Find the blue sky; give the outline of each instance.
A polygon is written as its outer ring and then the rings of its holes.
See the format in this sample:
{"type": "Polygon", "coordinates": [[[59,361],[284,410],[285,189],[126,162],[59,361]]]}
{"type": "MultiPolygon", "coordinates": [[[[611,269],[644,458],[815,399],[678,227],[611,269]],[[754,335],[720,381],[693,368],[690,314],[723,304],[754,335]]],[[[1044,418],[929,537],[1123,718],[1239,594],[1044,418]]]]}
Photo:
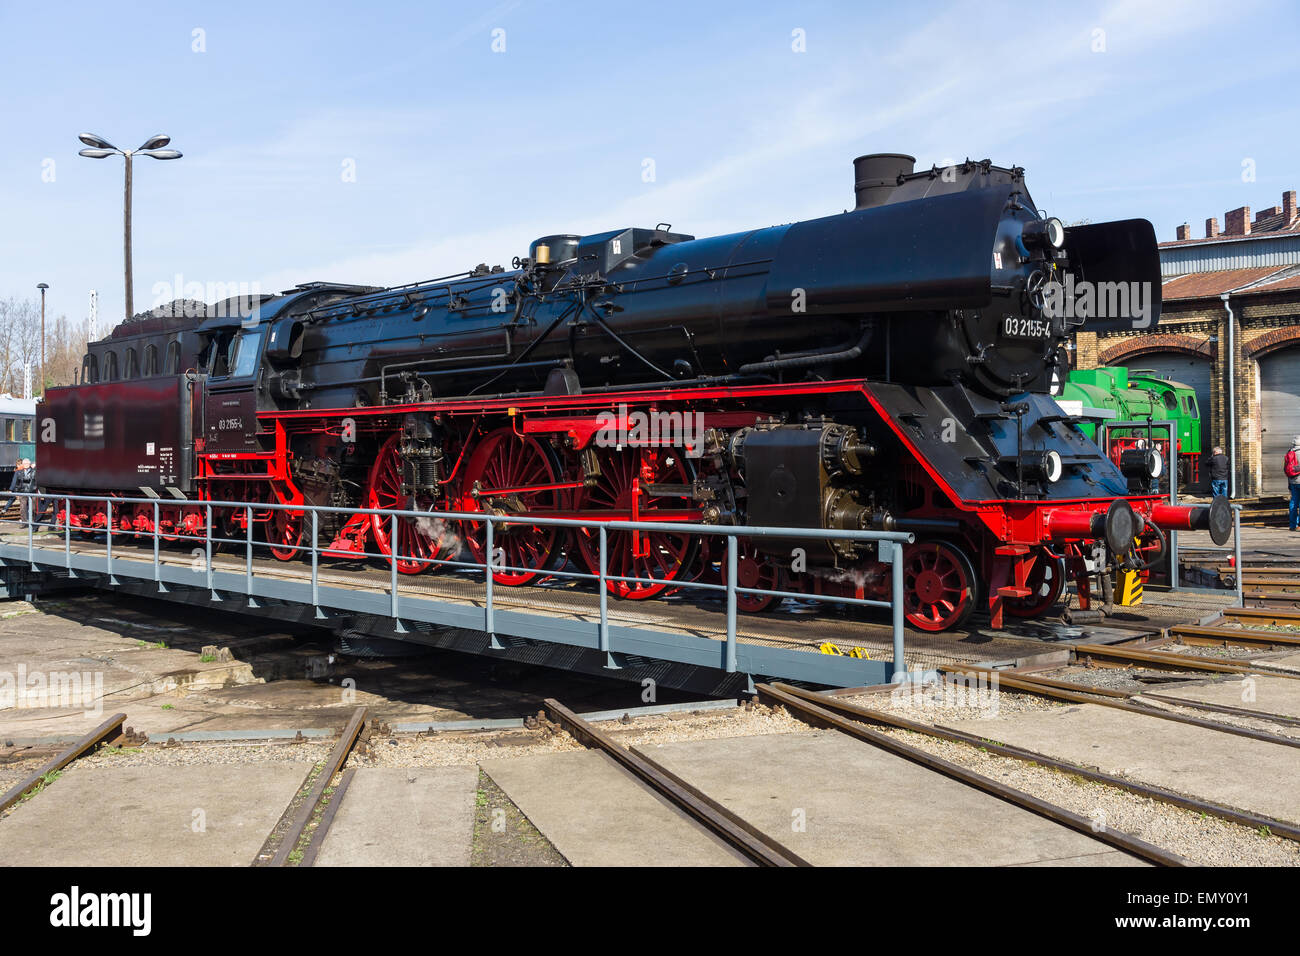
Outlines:
{"type": "Polygon", "coordinates": [[[1037,205],[1066,220],[1146,217],[1164,240],[1186,219],[1199,236],[1204,219],[1245,203],[1255,209],[1277,204],[1284,188],[1300,188],[1299,6],[1293,2],[1173,3],[1035,3],[1030,17],[1023,3],[571,3],[509,0],[498,5],[402,2],[41,4],[0,0],[0,297],[32,295],[37,281],[49,282],[51,312],[83,318],[89,289],[100,292],[101,322],[116,320],[122,310],[121,159],[79,159],[77,133],[89,129],[126,148],[164,131],[186,155],[180,162],[135,161],[135,307],[152,305],[154,285],[181,274],[187,282],[259,283],[266,292],[316,278],[392,285],[510,259],[538,235],[670,222],[677,231],[709,235],[830,214],[852,205],[851,159],[866,151],[908,151],[924,166],[969,156],[1025,166],[1037,205]],[[504,52],[493,52],[493,30],[504,30],[504,52]],[[1255,181],[1241,178],[1246,159],[1254,161],[1255,181]],[[793,50],[795,30],[804,31],[805,52],[793,50]]]}

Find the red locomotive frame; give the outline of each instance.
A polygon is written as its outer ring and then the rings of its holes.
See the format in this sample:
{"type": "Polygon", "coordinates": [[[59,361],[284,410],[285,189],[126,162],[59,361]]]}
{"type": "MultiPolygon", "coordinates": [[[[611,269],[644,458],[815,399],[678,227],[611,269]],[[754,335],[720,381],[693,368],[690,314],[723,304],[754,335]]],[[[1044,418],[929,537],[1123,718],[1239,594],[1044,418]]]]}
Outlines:
{"type": "MultiPolygon", "coordinates": [[[[306,499],[292,476],[293,437],[354,431],[378,444],[361,507],[412,510],[411,499],[402,495],[397,443],[405,416],[421,413],[452,427],[462,440],[449,447],[444,497],[414,502],[417,510],[470,513],[488,508],[512,514],[581,519],[591,525],[611,520],[706,523],[709,517],[700,501],[670,490],[691,483],[683,449],[662,443],[633,447],[595,448],[595,439],[613,403],[632,409],[700,413],[705,428],[736,429],[765,419],[772,399],[821,399],[838,394],[859,394],[889,427],[910,458],[900,478],[921,491],[925,504],[904,517],[955,522],[952,530],[920,540],[906,549],[905,588],[909,624],[925,630],[940,631],[965,618],[977,601],[989,611],[994,628],[1003,627],[1003,615],[1034,617],[1054,606],[1068,576],[1076,579],[1080,607],[1090,604],[1088,542],[1096,540],[1106,514],[1124,501],[1140,518],[1133,527],[1191,528],[1194,509],[1170,507],[1154,495],[1042,501],[1017,499],[962,501],[872,391],[872,382],[858,379],[813,383],[629,390],[616,394],[572,395],[483,400],[465,399],[367,407],[259,412],[260,435],[271,450],[254,453],[205,451],[201,438],[194,443],[199,501],[244,501],[252,508],[214,508],[214,536],[244,538],[250,513],[276,558],[291,560],[303,549],[303,511],[259,508],[258,504],[302,505],[306,499]],[[600,455],[599,478],[594,482],[574,467],[579,454],[600,455]]],[[[654,583],[609,582],[618,597],[641,599],[662,594],[680,580],[721,576],[721,561],[700,540],[670,533],[610,532],[610,577],[649,577],[654,583]]],[[[595,572],[594,534],[528,524],[524,519],[498,537],[507,569],[493,574],[498,584],[521,585],[543,578],[563,555],[595,572]]],[[[888,564],[867,558],[839,575],[792,571],[747,548],[742,551],[737,582],[742,586],[872,598],[888,598],[888,564]]],[[[398,522],[397,568],[405,574],[429,570],[465,542],[479,563],[486,559],[480,524],[444,530],[404,518],[398,522]]],[[[324,556],[349,557],[372,549],[391,556],[390,518],[356,514],[322,544],[324,556]]],[[[157,533],[167,541],[206,535],[206,507],[160,502],[157,533]]],[[[115,531],[154,534],[153,503],[113,509],[115,531]]],[[[70,517],[73,527],[104,528],[106,510],[79,505],[70,517]]],[[[774,602],[769,597],[740,595],[741,609],[759,612],[774,602]]]]}

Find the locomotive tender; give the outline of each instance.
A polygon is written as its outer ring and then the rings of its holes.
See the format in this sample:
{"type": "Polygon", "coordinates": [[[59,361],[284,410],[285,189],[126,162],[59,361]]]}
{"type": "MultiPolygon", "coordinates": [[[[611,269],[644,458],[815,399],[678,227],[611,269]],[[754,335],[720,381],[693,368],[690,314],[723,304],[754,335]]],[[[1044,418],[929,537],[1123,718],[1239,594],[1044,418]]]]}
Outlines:
{"type": "MultiPolygon", "coordinates": [[[[1086,437],[1051,397],[1068,373],[1066,336],[1085,321],[1098,328],[1158,321],[1160,280],[1154,230],[1144,219],[1066,227],[1036,211],[1020,170],[983,161],[915,172],[911,156],[878,153],[855,160],[856,208],[824,218],[700,240],[659,226],[539,238],[508,272],[498,266],[391,289],[312,283],[258,301],[251,313],[129,320],[88,350],[80,385],[50,389],[39,417],[54,419],[53,440],[40,447],[40,474],[48,491],[160,498],[158,533],[169,541],[205,535],[205,500],[520,515],[498,529],[495,581],[510,586],[538,581],[565,561],[596,568],[598,522],[616,520],[809,528],[804,541],[750,539],[741,552],[737,582],[743,587],[887,598],[889,569],[864,545],[818,537],[817,529],[903,529],[917,536],[905,555],[906,620],[925,631],[956,627],[979,605],[1001,626],[1004,613],[1032,617],[1051,608],[1072,576],[1084,608],[1110,574],[1151,564],[1169,529],[1209,528],[1217,541],[1228,534],[1228,509],[1169,506],[1148,491],[1159,455],[1137,449],[1116,466],[1086,437]],[[1065,275],[1076,285],[1134,288],[1126,313],[1086,319],[1047,305],[1065,275]],[[528,523],[529,515],[581,519],[579,531],[528,523]],[[640,441],[633,419],[672,425],[640,441]]],[[[424,572],[465,546],[484,562],[483,527],[404,518],[390,541],[390,518],[353,515],[320,532],[331,556],[394,552],[402,573],[424,572]]],[[[685,579],[718,574],[716,550],[696,535],[658,531],[609,532],[609,574],[614,595],[650,599],[685,579]]],[[[252,517],[275,557],[292,561],[303,546],[303,513],[263,508],[252,517]]],[[[152,504],[114,506],[114,531],[154,534],[152,504]]],[[[244,538],[245,508],[216,509],[214,535],[244,538]]],[[[73,503],[73,527],[104,528],[107,508],[73,503]]],[[[772,599],[740,594],[743,609],[761,611],[772,599]]]]}

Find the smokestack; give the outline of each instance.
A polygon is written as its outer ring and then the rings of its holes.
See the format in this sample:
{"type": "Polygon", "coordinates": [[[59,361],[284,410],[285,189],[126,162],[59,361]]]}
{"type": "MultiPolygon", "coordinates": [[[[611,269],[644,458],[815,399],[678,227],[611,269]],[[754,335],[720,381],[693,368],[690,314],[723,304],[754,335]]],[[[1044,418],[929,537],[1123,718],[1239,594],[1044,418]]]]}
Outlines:
{"type": "Polygon", "coordinates": [[[1205,220],[1205,238],[1215,238],[1219,236],[1219,226],[1217,217],[1213,217],[1205,220]]]}
{"type": "Polygon", "coordinates": [[[1177,241],[1182,241],[1189,240],[1191,237],[1189,224],[1185,223],[1177,227],[1176,232],[1176,237],[1177,241]]]}
{"type": "Polygon", "coordinates": [[[905,154],[880,153],[863,155],[854,160],[856,210],[882,205],[897,185],[899,176],[911,174],[914,170],[915,157],[905,154]]]}

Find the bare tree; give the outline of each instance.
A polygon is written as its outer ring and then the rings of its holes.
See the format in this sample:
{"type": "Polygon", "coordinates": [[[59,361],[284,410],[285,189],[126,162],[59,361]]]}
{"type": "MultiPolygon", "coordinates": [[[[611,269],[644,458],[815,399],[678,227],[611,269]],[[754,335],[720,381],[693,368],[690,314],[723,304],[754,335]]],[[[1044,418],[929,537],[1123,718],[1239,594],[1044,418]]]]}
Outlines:
{"type": "Polygon", "coordinates": [[[40,382],[41,342],[41,322],[39,300],[8,298],[0,301],[0,391],[17,395],[21,394],[24,378],[24,365],[31,364],[34,394],[39,396],[47,386],[72,384],[80,367],[87,343],[87,331],[84,322],[72,322],[63,314],[54,319],[47,315],[45,333],[45,383],[40,382]]]}

